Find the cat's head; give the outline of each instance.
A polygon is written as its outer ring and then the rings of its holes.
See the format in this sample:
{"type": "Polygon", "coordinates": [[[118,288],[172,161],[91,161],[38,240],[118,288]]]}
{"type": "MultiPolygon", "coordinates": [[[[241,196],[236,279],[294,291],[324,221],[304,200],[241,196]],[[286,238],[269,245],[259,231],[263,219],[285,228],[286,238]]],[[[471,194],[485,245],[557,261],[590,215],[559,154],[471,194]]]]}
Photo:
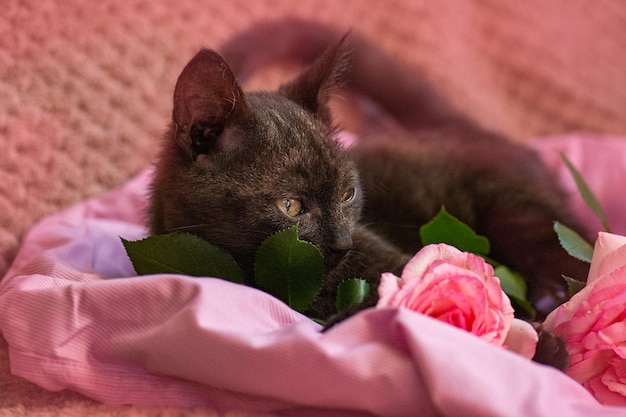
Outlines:
{"type": "Polygon", "coordinates": [[[214,51],[202,50],[185,67],[178,80],[174,95],[173,120],[158,162],[152,189],[150,220],[152,232],[157,234],[177,231],[194,233],[231,252],[246,271],[251,272],[254,253],[262,241],[269,235],[298,223],[300,238],[316,245],[323,253],[327,268],[332,268],[352,246],[351,236],[359,217],[361,201],[357,174],[352,163],[336,142],[327,101],[342,65],[341,49],[339,44],[330,49],[296,79],[274,92],[244,93],[226,62],[214,51]]]}

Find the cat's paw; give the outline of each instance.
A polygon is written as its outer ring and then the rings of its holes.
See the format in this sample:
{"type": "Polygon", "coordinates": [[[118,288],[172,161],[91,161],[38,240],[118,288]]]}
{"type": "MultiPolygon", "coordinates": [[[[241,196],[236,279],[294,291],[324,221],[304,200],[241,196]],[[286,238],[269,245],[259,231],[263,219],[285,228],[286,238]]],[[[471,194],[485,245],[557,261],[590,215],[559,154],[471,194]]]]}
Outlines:
{"type": "Polygon", "coordinates": [[[544,329],[540,323],[533,322],[535,323],[531,323],[537,332],[539,337],[536,349],[536,352],[532,360],[538,363],[545,364],[556,368],[563,371],[569,363],[569,356],[564,341],[558,336],[544,329]]]}

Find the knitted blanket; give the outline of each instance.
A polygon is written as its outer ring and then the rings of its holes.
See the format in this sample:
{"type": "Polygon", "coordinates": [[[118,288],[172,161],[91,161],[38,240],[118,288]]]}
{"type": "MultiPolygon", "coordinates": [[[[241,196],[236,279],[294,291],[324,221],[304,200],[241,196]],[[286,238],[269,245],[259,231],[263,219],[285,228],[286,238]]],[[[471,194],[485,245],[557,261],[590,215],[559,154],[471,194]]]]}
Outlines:
{"type": "MultiPolygon", "coordinates": [[[[199,2],[190,0],[82,2],[78,0],[7,1],[0,14],[0,135],[3,144],[0,161],[0,276],[6,272],[26,232],[42,217],[120,185],[151,163],[170,115],[174,83],[185,62],[202,46],[217,47],[233,34],[258,20],[291,15],[323,21],[342,29],[352,28],[378,41],[381,46],[428,77],[461,108],[486,125],[526,142],[537,136],[578,131],[624,135],[626,131],[626,78],[622,75],[626,62],[626,8],[620,0],[602,0],[595,3],[562,1],[499,2],[494,0],[455,1],[397,0],[346,1],[300,0],[297,4],[286,0],[199,2]]],[[[216,410],[204,408],[190,410],[178,408],[122,407],[101,404],[70,392],[50,393],[9,374],[7,349],[0,337],[0,416],[39,415],[47,416],[120,415],[170,416],[179,415],[218,415],[216,410]]]]}

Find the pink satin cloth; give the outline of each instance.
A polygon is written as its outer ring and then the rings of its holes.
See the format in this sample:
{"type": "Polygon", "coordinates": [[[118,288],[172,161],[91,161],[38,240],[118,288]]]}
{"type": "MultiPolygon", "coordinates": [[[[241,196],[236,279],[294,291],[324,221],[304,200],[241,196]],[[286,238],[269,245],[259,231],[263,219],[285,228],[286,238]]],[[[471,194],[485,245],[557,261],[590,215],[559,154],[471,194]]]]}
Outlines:
{"type": "MultiPolygon", "coordinates": [[[[12,267],[0,284],[0,330],[9,347],[11,372],[51,391],[70,389],[100,401],[117,404],[211,406],[219,410],[250,410],[288,415],[343,416],[607,416],[626,416],[626,408],[601,406],[583,387],[559,371],[538,364],[441,322],[403,309],[369,309],[322,333],[318,325],[262,291],[216,279],[168,275],[136,277],[119,238],[136,239],[146,236],[145,210],[150,171],[146,171],[124,186],[43,220],[29,232],[12,267]]],[[[561,149],[581,170],[605,205],[615,233],[626,233],[624,180],[626,171],[626,139],[604,137],[574,136],[537,141],[537,148],[569,190],[576,191],[556,152],[561,149]]],[[[597,226],[585,206],[574,197],[573,205],[593,228],[597,226]]]]}

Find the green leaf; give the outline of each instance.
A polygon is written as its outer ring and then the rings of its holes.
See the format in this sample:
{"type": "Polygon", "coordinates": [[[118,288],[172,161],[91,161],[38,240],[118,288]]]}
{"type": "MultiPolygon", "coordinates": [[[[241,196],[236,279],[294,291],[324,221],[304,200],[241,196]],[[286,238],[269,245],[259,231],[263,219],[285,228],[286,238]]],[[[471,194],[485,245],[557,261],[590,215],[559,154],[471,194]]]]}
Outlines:
{"type": "Polygon", "coordinates": [[[320,291],[324,272],[324,265],[322,253],[311,243],[298,239],[297,232],[297,225],[279,232],[267,238],[262,244],[256,254],[255,267],[255,274],[256,282],[259,288],[282,300],[295,310],[302,312],[306,310],[320,291]]]}
{"type": "Polygon", "coordinates": [[[507,267],[502,265],[494,267],[494,274],[499,278],[501,287],[507,295],[525,299],[527,295],[527,286],[523,277],[519,274],[512,271],[507,267]]]}
{"type": "Polygon", "coordinates": [[[446,211],[443,205],[439,212],[431,221],[420,228],[420,238],[423,245],[439,243],[445,243],[455,247],[462,251],[469,252],[480,255],[488,255],[490,251],[490,244],[488,239],[475,233],[470,227],[446,211]]]}
{"type": "Polygon", "coordinates": [[[522,275],[511,270],[507,267],[503,265],[499,265],[494,268],[494,274],[499,278],[502,289],[509,298],[531,318],[537,314],[535,310],[527,299],[527,287],[526,282],[522,275]]]}
{"type": "Polygon", "coordinates": [[[608,224],[608,221],[601,205],[579,172],[562,152],[560,152],[561,159],[562,159],[576,183],[579,192],[587,205],[594,213],[601,223],[606,232],[610,232],[610,228],[608,224]]]}
{"type": "Polygon", "coordinates": [[[352,305],[362,303],[370,291],[370,286],[368,282],[362,279],[353,278],[351,279],[345,280],[340,283],[337,289],[336,307],[337,311],[341,311],[352,305]]]}
{"type": "Polygon", "coordinates": [[[580,291],[586,286],[586,283],[570,277],[563,275],[563,277],[566,282],[568,289],[568,294],[570,298],[572,297],[580,291]]]}
{"type": "Polygon", "coordinates": [[[589,243],[576,232],[570,228],[558,222],[555,222],[553,227],[558,237],[561,246],[567,251],[569,255],[584,262],[591,263],[593,252],[593,246],[589,243]]]}
{"type": "Polygon", "coordinates": [[[229,253],[211,244],[198,236],[186,233],[171,233],[173,234],[155,235],[136,241],[129,241],[122,238],[123,244],[136,272],[141,275],[164,273],[171,273],[202,277],[216,277],[238,283],[244,283],[244,273],[229,253]]]}

